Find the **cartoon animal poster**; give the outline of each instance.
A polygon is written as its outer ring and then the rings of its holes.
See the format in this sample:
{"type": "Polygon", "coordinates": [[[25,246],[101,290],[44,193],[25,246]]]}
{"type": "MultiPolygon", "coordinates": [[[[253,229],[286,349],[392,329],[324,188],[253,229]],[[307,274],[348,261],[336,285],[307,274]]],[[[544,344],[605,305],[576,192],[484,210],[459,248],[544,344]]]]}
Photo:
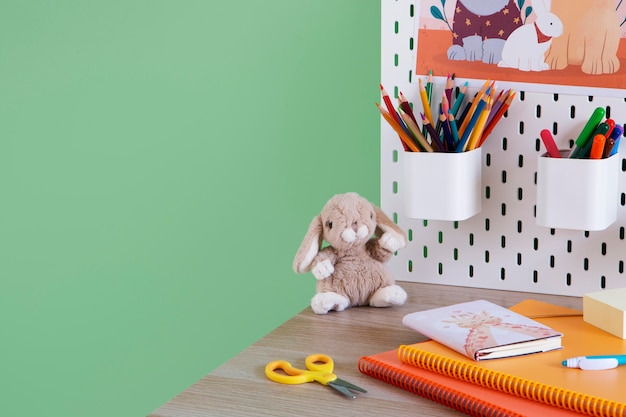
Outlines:
{"type": "Polygon", "coordinates": [[[416,74],[432,73],[441,77],[452,72],[459,78],[484,80],[488,78],[525,84],[522,88],[528,91],[571,92],[574,86],[574,92],[592,95],[598,92],[594,88],[612,89],[612,95],[616,95],[616,89],[626,89],[626,4],[622,5],[622,0],[502,0],[422,0],[417,2],[417,41],[416,74]]]}

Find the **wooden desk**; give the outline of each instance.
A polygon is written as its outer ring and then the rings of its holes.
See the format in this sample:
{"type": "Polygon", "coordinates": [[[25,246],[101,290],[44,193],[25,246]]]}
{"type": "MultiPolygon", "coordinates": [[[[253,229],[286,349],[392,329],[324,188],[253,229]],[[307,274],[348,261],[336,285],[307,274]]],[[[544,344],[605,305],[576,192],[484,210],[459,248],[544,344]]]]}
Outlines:
{"type": "Polygon", "coordinates": [[[405,306],[379,309],[370,307],[352,308],[340,313],[334,312],[324,315],[315,315],[309,307],[212,372],[152,413],[149,417],[262,416],[378,416],[459,416],[463,414],[361,374],[356,367],[359,357],[397,348],[401,344],[415,343],[426,339],[401,325],[401,318],[410,312],[479,299],[483,299],[508,307],[525,299],[531,298],[581,310],[582,298],[413,283],[398,282],[408,293],[409,298],[405,306]],[[334,358],[336,372],[340,377],[368,390],[353,400],[345,398],[331,389],[316,383],[288,386],[269,381],[263,373],[266,362],[277,359],[287,360],[297,367],[304,367],[304,357],[312,353],[325,353],[334,358]]]}

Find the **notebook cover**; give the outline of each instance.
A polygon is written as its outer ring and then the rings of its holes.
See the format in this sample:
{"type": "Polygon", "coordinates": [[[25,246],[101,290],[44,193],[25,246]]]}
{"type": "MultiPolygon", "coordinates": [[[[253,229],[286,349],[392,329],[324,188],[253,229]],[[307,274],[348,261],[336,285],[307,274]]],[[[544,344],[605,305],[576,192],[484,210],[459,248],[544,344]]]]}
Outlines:
{"type": "Polygon", "coordinates": [[[563,350],[491,361],[476,362],[432,340],[399,347],[399,359],[405,363],[474,383],[490,388],[590,415],[608,417],[626,416],[626,366],[600,371],[587,371],[562,367],[561,361],[577,356],[626,353],[626,341],[616,337],[583,321],[582,312],[533,300],[526,300],[510,309],[530,317],[564,334],[562,340],[563,350]],[[561,317],[549,317],[563,314],[578,314],[577,316],[561,317]]]}
{"type": "Polygon", "coordinates": [[[515,396],[436,373],[402,363],[398,358],[398,349],[362,357],[358,360],[358,369],[364,374],[472,416],[479,417],[520,417],[524,416],[533,417],[539,416],[546,417],[572,417],[580,415],[574,412],[515,396]]]}
{"type": "Polygon", "coordinates": [[[412,313],[403,317],[402,324],[450,348],[475,360],[496,359],[542,352],[561,348],[560,338],[562,334],[534,320],[493,303],[483,300],[476,300],[469,302],[461,303],[412,313]]]}

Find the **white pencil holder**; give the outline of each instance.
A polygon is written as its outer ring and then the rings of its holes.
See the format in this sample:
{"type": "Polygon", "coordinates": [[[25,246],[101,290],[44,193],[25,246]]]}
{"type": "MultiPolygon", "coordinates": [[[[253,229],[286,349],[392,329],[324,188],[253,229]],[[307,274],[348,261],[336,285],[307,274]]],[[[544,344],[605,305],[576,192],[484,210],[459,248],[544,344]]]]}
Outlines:
{"type": "Polygon", "coordinates": [[[552,158],[545,154],[538,157],[537,178],[537,189],[536,222],[539,226],[590,231],[604,230],[616,220],[618,200],[618,185],[619,153],[605,159],[577,159],[567,158],[569,150],[560,150],[562,158],[552,158]]]}
{"type": "Polygon", "coordinates": [[[482,149],[478,148],[467,152],[455,153],[433,152],[404,152],[402,161],[403,167],[403,180],[400,185],[404,200],[405,216],[409,218],[437,220],[458,221],[468,219],[481,211],[481,188],[482,149]]]}

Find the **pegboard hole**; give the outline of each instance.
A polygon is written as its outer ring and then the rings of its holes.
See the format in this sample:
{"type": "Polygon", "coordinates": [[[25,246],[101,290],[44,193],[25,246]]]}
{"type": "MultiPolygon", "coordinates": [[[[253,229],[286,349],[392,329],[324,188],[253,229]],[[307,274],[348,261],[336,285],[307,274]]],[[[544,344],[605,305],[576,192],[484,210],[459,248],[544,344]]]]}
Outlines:
{"type": "Polygon", "coordinates": [[[567,273],[566,276],[566,284],[567,286],[571,286],[572,280],[572,278],[571,273],[567,273]]]}
{"type": "Polygon", "coordinates": [[[533,281],[534,283],[538,283],[538,272],[539,271],[535,270],[533,272],[533,281]]]}
{"type": "Polygon", "coordinates": [[[412,272],[413,270],[413,263],[410,259],[408,262],[408,272],[412,272]]]}
{"type": "Polygon", "coordinates": [[[399,33],[399,23],[400,22],[396,21],[394,23],[394,33],[397,34],[399,33]]]}
{"type": "Polygon", "coordinates": [[[541,105],[537,105],[536,108],[536,117],[539,118],[541,117],[541,105]]]}
{"type": "Polygon", "coordinates": [[[408,240],[411,241],[413,240],[413,231],[412,229],[408,229],[407,236],[408,234],[408,240]]]}
{"type": "Polygon", "coordinates": [[[471,279],[474,275],[474,269],[473,265],[469,265],[468,271],[468,275],[471,279]]]}
{"type": "Polygon", "coordinates": [[[458,248],[454,248],[453,251],[453,258],[456,262],[458,259],[458,248]]]}
{"type": "Polygon", "coordinates": [[[505,279],[505,268],[501,268],[500,273],[500,278],[503,282],[505,279]]]}
{"type": "Polygon", "coordinates": [[[606,285],[606,278],[605,276],[601,276],[600,283],[600,287],[603,289],[605,289],[606,285]]]}
{"type": "Polygon", "coordinates": [[[523,168],[524,164],[524,159],[523,155],[520,154],[518,157],[518,167],[523,168]]]}
{"type": "Polygon", "coordinates": [[[397,194],[398,192],[398,185],[397,181],[393,181],[392,186],[392,190],[393,194],[397,194]]]}
{"type": "Polygon", "coordinates": [[[425,246],[423,248],[423,258],[425,258],[425,260],[428,256],[428,248],[429,247],[425,246]]]}
{"type": "Polygon", "coordinates": [[[517,265],[520,266],[522,265],[522,255],[521,253],[517,253],[517,265]]]}
{"type": "Polygon", "coordinates": [[[484,259],[485,263],[489,263],[490,257],[490,252],[487,250],[486,250],[484,255],[484,259]]]}
{"type": "Polygon", "coordinates": [[[618,264],[618,272],[621,274],[625,273],[624,272],[624,261],[622,260],[620,260],[618,264]]]}
{"type": "Polygon", "coordinates": [[[518,233],[522,233],[522,222],[523,221],[519,220],[517,222],[517,231],[518,233]]]}
{"type": "Polygon", "coordinates": [[[557,135],[558,133],[558,123],[556,122],[553,123],[552,131],[553,135],[557,135]]]}

